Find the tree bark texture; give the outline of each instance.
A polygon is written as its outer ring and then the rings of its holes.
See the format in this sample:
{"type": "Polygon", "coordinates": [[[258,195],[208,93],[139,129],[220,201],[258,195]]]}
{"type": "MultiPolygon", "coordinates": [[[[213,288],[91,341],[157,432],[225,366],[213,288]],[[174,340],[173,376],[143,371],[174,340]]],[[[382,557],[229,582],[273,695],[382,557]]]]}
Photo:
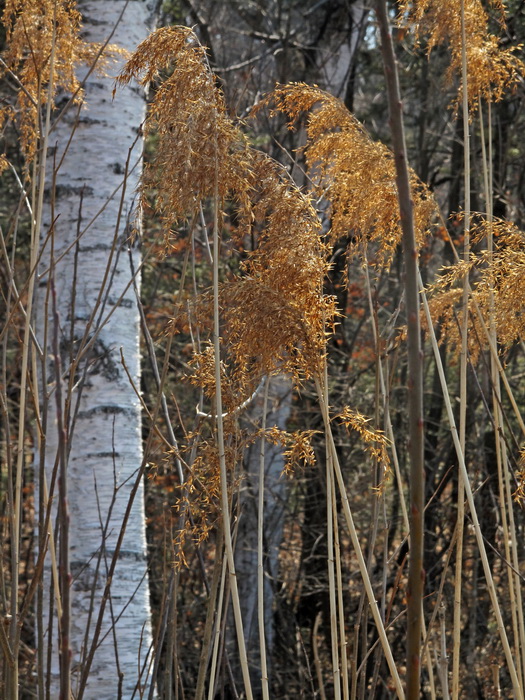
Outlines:
{"type": "MultiPolygon", "coordinates": [[[[55,379],[56,349],[60,355],[62,383],[68,503],[69,541],[61,544],[69,548],[71,610],[70,639],[72,693],[99,699],[131,698],[138,685],[146,683],[147,673],[141,671],[151,645],[150,614],[141,469],[143,462],[140,402],[124,368],[124,362],[138,390],[140,385],[139,319],[132,270],[139,269],[139,249],[129,238],[135,223],[136,190],[141,170],[142,141],[139,130],[145,114],[145,96],[135,85],[118,90],[112,100],[113,82],[125,58],[121,56],[107,65],[103,74],[82,67],[80,77],[86,77],[85,98],[80,109],[72,104],[51,133],[45,210],[41,238],[43,247],[37,303],[37,336],[47,346],[48,360],[45,369],[50,411],[46,432],[46,481],[51,487],[59,441],[52,383],[55,379]],[[51,289],[56,296],[56,316],[46,304],[51,289]],[[127,517],[127,527],[119,542],[122,526],[127,517]]],[[[83,17],[83,36],[86,41],[109,42],[131,52],[147,36],[153,18],[151,7],[142,0],[80,0],[78,5],[83,17]]],[[[57,621],[46,633],[47,644],[53,643],[51,696],[58,697],[57,621]]],[[[65,95],[57,101],[58,112],[71,96],[65,95]]],[[[50,589],[50,575],[47,569],[45,588],[50,589]]],[[[56,503],[57,485],[51,495],[56,503]]]]}

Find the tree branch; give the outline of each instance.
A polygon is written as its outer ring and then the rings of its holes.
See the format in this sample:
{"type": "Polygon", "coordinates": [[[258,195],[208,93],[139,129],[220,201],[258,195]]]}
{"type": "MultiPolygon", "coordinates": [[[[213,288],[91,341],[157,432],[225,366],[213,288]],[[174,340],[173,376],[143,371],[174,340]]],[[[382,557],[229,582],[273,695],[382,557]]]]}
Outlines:
{"type": "Polygon", "coordinates": [[[418,286],[418,253],[414,229],[413,210],[403,122],[402,107],[396,61],[385,0],[376,0],[375,6],[381,35],[381,46],[389,105],[389,120],[392,137],[396,171],[396,180],[402,235],[402,243],[405,272],[404,287],[407,319],[408,374],[409,451],[410,467],[410,549],[407,604],[407,700],[420,700],[420,671],[423,587],[424,579],[423,561],[424,507],[423,396],[423,369],[419,313],[420,305],[418,286]]]}

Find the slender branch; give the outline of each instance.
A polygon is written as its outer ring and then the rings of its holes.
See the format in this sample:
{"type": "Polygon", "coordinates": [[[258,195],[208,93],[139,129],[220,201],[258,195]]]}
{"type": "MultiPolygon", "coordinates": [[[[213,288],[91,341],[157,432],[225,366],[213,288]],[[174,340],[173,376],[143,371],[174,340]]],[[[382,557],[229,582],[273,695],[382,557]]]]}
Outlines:
{"type": "Polygon", "coordinates": [[[389,116],[396,170],[396,181],[402,233],[402,242],[405,271],[404,287],[407,318],[408,375],[409,448],[410,466],[410,550],[407,601],[407,700],[420,700],[420,667],[423,587],[424,583],[423,556],[424,515],[423,386],[423,367],[420,331],[418,279],[418,253],[414,229],[412,201],[403,122],[402,107],[396,61],[389,24],[385,0],[376,0],[376,10],[381,36],[381,45],[389,104],[389,116]]]}
{"type": "Polygon", "coordinates": [[[314,662],[319,688],[319,695],[322,700],[327,700],[324,684],[322,669],[322,665],[319,652],[318,632],[322,619],[322,614],[320,611],[316,616],[312,634],[312,649],[314,658],[314,662]]]}
{"type": "Polygon", "coordinates": [[[69,520],[68,497],[68,470],[67,447],[68,443],[64,418],[64,413],[62,385],[62,371],[58,337],[59,321],[56,293],[54,282],[54,270],[52,270],[53,332],[53,346],[56,388],[55,396],[56,404],[56,416],[58,437],[59,481],[59,495],[58,514],[60,538],[59,543],[59,576],[62,607],[59,623],[60,635],[59,639],[60,653],[60,700],[69,700],[71,693],[71,672],[70,628],[71,618],[70,585],[71,578],[69,563],[69,520]]]}
{"type": "MultiPolygon", "coordinates": [[[[263,377],[259,384],[251,395],[240,404],[228,412],[224,412],[221,414],[223,419],[234,415],[238,413],[248,406],[256,397],[265,384],[265,377],[263,377]]],[[[200,418],[216,418],[216,415],[213,413],[206,413],[200,410],[199,404],[196,408],[196,416],[200,418]]]]}

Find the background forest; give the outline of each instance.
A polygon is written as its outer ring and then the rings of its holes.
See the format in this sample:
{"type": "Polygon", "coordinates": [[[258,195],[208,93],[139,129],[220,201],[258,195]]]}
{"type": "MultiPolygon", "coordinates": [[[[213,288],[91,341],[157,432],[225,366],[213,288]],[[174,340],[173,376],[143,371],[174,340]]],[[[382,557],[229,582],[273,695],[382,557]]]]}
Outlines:
{"type": "Polygon", "coordinates": [[[524,352],[525,226],[524,80],[525,3],[521,0],[420,0],[414,3],[350,0],[88,0],[3,0],[0,64],[0,461],[1,576],[0,581],[0,697],[7,700],[268,698],[348,699],[525,698],[525,625],[522,593],[525,570],[525,361],[524,352]]]}

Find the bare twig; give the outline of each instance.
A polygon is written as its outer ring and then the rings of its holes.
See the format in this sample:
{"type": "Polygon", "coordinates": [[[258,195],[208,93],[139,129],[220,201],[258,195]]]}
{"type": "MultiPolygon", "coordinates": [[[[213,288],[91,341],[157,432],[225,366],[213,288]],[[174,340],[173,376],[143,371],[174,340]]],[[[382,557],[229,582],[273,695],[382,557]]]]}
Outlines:
{"type": "Polygon", "coordinates": [[[410,470],[410,550],[407,598],[407,700],[418,700],[420,696],[420,682],[423,585],[424,581],[423,558],[424,516],[423,386],[423,365],[420,332],[418,277],[418,253],[414,229],[410,181],[406,151],[401,100],[396,61],[385,0],[377,0],[376,9],[381,35],[381,46],[388,94],[389,116],[396,170],[396,181],[402,233],[402,242],[405,271],[405,297],[407,316],[409,444],[410,470]]]}

